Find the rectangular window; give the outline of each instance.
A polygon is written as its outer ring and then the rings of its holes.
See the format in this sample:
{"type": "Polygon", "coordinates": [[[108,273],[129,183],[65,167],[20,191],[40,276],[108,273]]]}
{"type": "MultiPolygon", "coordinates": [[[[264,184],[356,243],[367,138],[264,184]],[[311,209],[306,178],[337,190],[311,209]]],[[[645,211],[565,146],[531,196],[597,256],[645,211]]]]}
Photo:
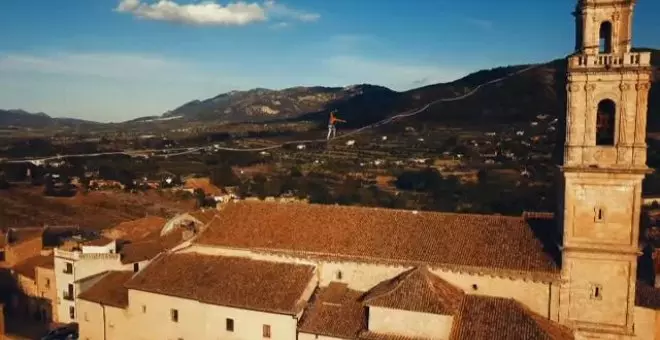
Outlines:
{"type": "Polygon", "coordinates": [[[174,309],[171,309],[171,320],[174,322],[178,322],[179,319],[178,310],[174,309]]]}
{"type": "Polygon", "coordinates": [[[263,338],[271,338],[271,326],[269,325],[263,325],[263,338]]]}
{"type": "Polygon", "coordinates": [[[70,305],[69,310],[70,319],[75,319],[75,307],[71,306],[70,305]]]}
{"type": "Polygon", "coordinates": [[[88,315],[85,311],[84,315],[84,319],[85,321],[89,321],[88,315]]]}
{"type": "Polygon", "coordinates": [[[68,274],[72,274],[73,272],[73,264],[68,262],[67,261],[64,271],[64,273],[68,274]]]}
{"type": "Polygon", "coordinates": [[[46,289],[50,288],[50,279],[48,278],[46,278],[45,283],[45,287],[46,289]]]}
{"type": "Polygon", "coordinates": [[[142,305],[142,312],[143,314],[146,313],[147,308],[146,305],[142,305]]]}
{"type": "Polygon", "coordinates": [[[226,330],[230,332],[233,332],[234,330],[234,320],[230,318],[227,318],[226,321],[226,330]]]}
{"type": "Polygon", "coordinates": [[[139,263],[134,263],[133,266],[133,270],[134,272],[138,272],[139,270],[139,263]]]}

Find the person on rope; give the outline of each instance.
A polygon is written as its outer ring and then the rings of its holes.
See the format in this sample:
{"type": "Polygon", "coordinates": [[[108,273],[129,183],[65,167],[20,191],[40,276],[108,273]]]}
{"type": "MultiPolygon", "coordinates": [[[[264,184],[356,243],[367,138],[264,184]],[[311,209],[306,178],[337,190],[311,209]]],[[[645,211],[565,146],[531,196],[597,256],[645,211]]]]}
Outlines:
{"type": "Polygon", "coordinates": [[[327,140],[329,140],[332,135],[333,139],[336,135],[336,129],[335,125],[338,121],[339,122],[345,123],[346,121],[335,117],[335,111],[332,111],[330,114],[328,129],[327,140]]]}

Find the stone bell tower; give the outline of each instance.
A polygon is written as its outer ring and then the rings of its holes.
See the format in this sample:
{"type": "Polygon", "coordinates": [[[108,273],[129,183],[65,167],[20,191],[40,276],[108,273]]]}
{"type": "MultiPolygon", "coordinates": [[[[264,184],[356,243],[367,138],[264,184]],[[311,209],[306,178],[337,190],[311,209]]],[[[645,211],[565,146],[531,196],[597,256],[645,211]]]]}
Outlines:
{"type": "Polygon", "coordinates": [[[564,192],[562,205],[563,235],[562,286],[560,296],[560,321],[576,330],[581,339],[625,339],[634,334],[634,308],[637,261],[640,252],[638,242],[642,181],[648,171],[646,164],[646,123],[648,94],[650,85],[650,53],[631,53],[632,23],[635,0],[579,0],[574,13],[576,21],[576,52],[568,58],[567,113],[566,139],[563,164],[564,192]]]}

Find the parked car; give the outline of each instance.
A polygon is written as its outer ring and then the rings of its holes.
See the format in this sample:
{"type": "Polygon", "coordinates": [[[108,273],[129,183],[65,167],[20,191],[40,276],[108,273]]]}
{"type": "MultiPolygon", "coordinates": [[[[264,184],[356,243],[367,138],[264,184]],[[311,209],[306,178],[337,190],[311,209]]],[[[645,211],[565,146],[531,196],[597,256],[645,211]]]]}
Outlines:
{"type": "Polygon", "coordinates": [[[71,323],[66,325],[56,328],[48,332],[45,336],[40,339],[42,340],[78,340],[78,323],[71,323]]]}

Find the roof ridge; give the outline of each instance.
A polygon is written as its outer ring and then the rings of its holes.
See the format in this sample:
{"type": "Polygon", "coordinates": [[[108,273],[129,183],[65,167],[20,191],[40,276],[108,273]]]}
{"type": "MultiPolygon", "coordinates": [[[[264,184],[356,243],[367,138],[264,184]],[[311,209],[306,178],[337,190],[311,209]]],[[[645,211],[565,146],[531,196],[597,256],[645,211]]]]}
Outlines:
{"type": "MultiPolygon", "coordinates": [[[[423,214],[446,215],[457,216],[490,217],[525,221],[521,216],[516,216],[495,214],[477,213],[467,213],[451,212],[428,210],[414,210],[394,208],[348,205],[332,204],[310,203],[303,203],[306,205],[314,207],[322,207],[341,208],[353,210],[389,211],[410,213],[411,214],[423,214]]],[[[287,205],[287,203],[276,201],[246,200],[235,201],[235,203],[239,205],[243,204],[247,205],[264,204],[287,205]]]]}
{"type": "MultiPolygon", "coordinates": [[[[410,275],[418,270],[419,267],[416,266],[397,275],[392,278],[383,282],[391,282],[396,279],[401,278],[396,283],[393,288],[386,291],[382,293],[367,299],[365,302],[372,301],[379,298],[391,295],[400,288],[410,275]]],[[[375,288],[378,286],[374,287],[375,288]]]]}

